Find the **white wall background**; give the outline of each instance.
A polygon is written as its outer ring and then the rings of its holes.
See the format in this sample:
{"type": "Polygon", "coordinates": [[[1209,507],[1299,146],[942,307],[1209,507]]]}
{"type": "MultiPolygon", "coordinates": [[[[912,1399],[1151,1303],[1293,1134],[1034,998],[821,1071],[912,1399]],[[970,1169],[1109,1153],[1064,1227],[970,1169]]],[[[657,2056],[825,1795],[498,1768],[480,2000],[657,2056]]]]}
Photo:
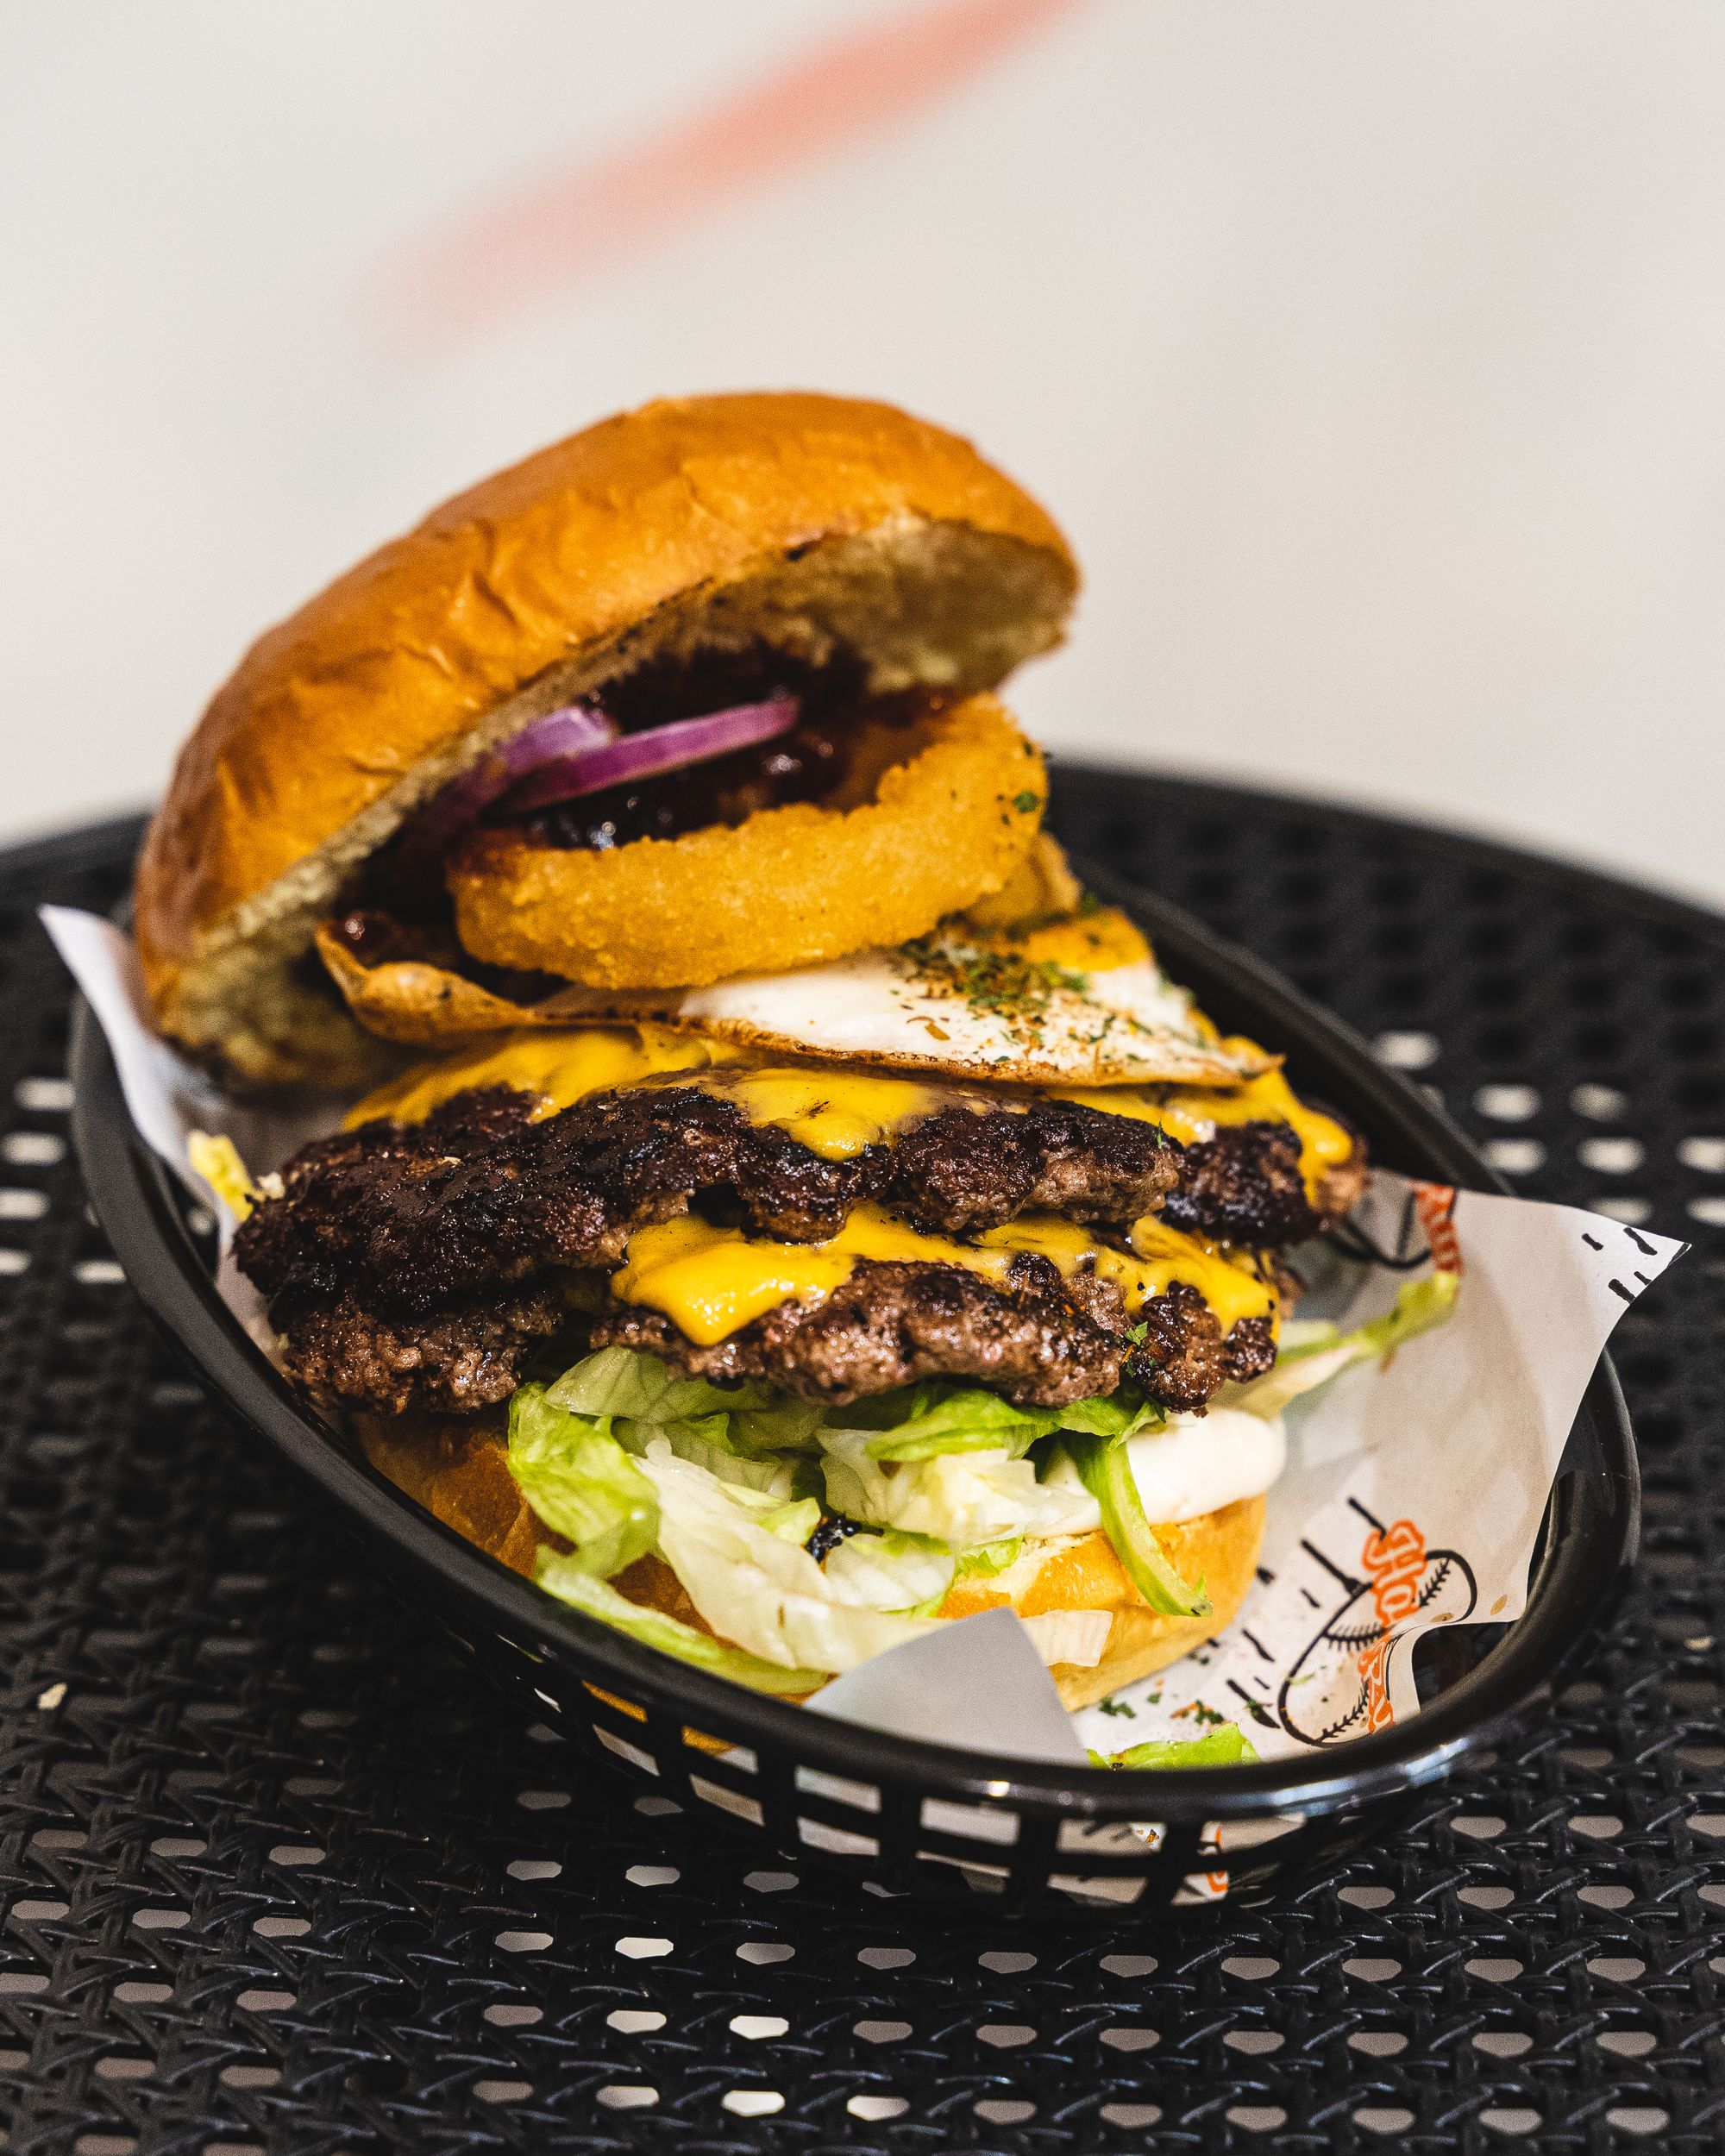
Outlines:
{"type": "Polygon", "coordinates": [[[685,388],[796,384],[884,394],[972,434],[1061,517],[1089,573],[1074,642],[1023,682],[1019,708],[1055,748],[1289,785],[1506,833],[1725,900],[1725,13],[1714,0],[1092,0],[1050,18],[943,101],[540,295],[454,342],[408,334],[391,302],[406,260],[477,213],[868,22],[911,19],[918,0],[10,0],[0,24],[0,833],[30,831],[147,799],[202,702],[252,636],[354,556],[485,470],[615,407],[685,388]]]}

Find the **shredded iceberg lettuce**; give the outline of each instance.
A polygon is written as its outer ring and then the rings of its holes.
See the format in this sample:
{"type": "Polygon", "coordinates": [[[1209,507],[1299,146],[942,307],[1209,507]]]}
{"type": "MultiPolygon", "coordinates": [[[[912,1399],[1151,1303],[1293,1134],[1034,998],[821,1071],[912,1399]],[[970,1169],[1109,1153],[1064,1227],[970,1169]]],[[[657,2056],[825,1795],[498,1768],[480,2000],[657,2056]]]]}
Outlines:
{"type": "Polygon", "coordinates": [[[1213,1607],[1201,1578],[1194,1587],[1182,1579],[1164,1554],[1145,1514],[1135,1481],[1126,1438],[1074,1435],[1064,1441],[1082,1483],[1100,1507],[1101,1525],[1120,1563],[1150,1608],[1161,1614],[1201,1617],[1210,1614],[1213,1607]]]}
{"type": "Polygon", "coordinates": [[[1038,1479],[1034,1463],[1000,1445],[988,1451],[958,1451],[908,1462],[882,1462],[874,1456],[871,1433],[866,1430],[828,1429],[823,1432],[825,1490],[831,1509],[866,1524],[932,1538],[957,1552],[1014,1538],[1087,1532],[1100,1525],[1101,1514],[1087,1492],[1047,1485],[1038,1479]]]}
{"type": "Polygon", "coordinates": [[[547,1390],[553,1405],[586,1416],[621,1418],[656,1426],[699,1422],[707,1442],[737,1451],[810,1449],[823,1415],[820,1407],[763,1382],[752,1382],[725,1388],[701,1380],[679,1378],[657,1357],[619,1345],[598,1351],[570,1367],[547,1390]],[[724,1427],[712,1426],[723,1417],[724,1427]]]}
{"type": "Polygon", "coordinates": [[[1189,1768],[1228,1764],[1257,1764],[1259,1756],[1243,1732],[1236,1725],[1226,1725],[1192,1739],[1144,1742],[1113,1756],[1090,1751],[1090,1763],[1099,1766],[1126,1769],[1189,1768]]]}
{"type": "Polygon", "coordinates": [[[540,1551],[536,1576],[539,1584],[559,1600],[645,1644],[679,1659],[760,1690],[794,1696],[812,1692],[827,1681],[824,1671],[787,1668],[724,1643],[670,1615],[633,1602],[608,1583],[582,1570],[574,1560],[545,1548],[540,1551]]]}
{"type": "Polygon", "coordinates": [[[668,1445],[656,1439],[649,1445],[639,1466],[657,1495],[660,1514],[657,1546],[705,1620],[723,1638],[779,1666],[842,1672],[925,1631],[931,1620],[843,1601],[816,1561],[803,1547],[774,1532],[768,1519],[779,1508],[771,1499],[728,1482],[676,1456],[668,1445]]]}
{"type": "Polygon", "coordinates": [[[882,1610],[904,1610],[930,1617],[937,1613],[955,1576],[957,1564],[950,1551],[928,1539],[890,1530],[881,1533],[856,1534],[838,1544],[825,1558],[822,1570],[832,1590],[844,1599],[882,1610]]]}
{"type": "Polygon", "coordinates": [[[550,1402],[543,1386],[530,1384],[518,1388],[510,1403],[507,1459],[511,1473],[536,1515],[577,1545],[569,1563],[587,1575],[608,1579],[652,1548],[659,1524],[653,1487],[612,1436],[605,1421],[568,1413],[550,1402]]]}
{"type": "Polygon", "coordinates": [[[1457,1274],[1438,1271],[1421,1280],[1402,1284],[1392,1311],[1346,1333],[1315,1337],[1305,1332],[1296,1344],[1284,1345],[1272,1370],[1245,1384],[1225,1388],[1214,1404],[1238,1407],[1266,1419],[1280,1414],[1293,1401],[1326,1383],[1355,1364],[1378,1358],[1447,1320],[1454,1310],[1460,1284],[1457,1274]]]}

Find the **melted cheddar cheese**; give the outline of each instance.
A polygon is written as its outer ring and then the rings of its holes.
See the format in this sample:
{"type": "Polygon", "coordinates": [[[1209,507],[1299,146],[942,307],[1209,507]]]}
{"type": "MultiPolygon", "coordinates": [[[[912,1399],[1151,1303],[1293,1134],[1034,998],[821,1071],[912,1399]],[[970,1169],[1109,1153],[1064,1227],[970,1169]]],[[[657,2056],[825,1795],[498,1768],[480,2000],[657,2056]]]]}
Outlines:
{"type": "Polygon", "coordinates": [[[856,1207],[837,1235],[821,1244],[797,1244],[747,1238],[739,1232],[687,1218],[639,1230],[630,1238],[624,1267],[610,1282],[618,1299],[657,1309],[698,1345],[712,1345],[786,1301],[822,1300],[844,1283],[856,1259],[957,1265],[1003,1288],[1015,1257],[1031,1251],[1049,1258],[1064,1277],[1091,1270],[1119,1287],[1129,1313],[1178,1280],[1195,1287],[1214,1312],[1225,1332],[1243,1317],[1275,1316],[1275,1292],[1245,1258],[1146,1219],[1134,1228],[1130,1254],[1096,1244],[1082,1229],[1049,1215],[1032,1215],[984,1233],[975,1244],[920,1232],[867,1204],[856,1207]]]}
{"type": "Polygon", "coordinates": [[[556,1112],[590,1094],[632,1084],[661,1073],[699,1069],[740,1060],[740,1052],[718,1041],[706,1041],[646,1023],[551,1030],[526,1029],[412,1069],[374,1091],[347,1112],[344,1128],[381,1116],[408,1123],[422,1120],[455,1094],[474,1087],[506,1086],[535,1095],[535,1120],[556,1112]]]}
{"type": "MultiPolygon", "coordinates": [[[[1105,1112],[1153,1123],[1182,1144],[1199,1143],[1214,1136],[1219,1126],[1253,1121],[1281,1122],[1291,1125],[1301,1143],[1301,1166],[1308,1196],[1314,1197],[1326,1173],[1351,1156],[1354,1141],[1342,1125],[1302,1103],[1279,1068],[1265,1071],[1230,1089],[1189,1087],[1107,1087],[1062,1090],[1054,1096],[1105,1112]]],[[[1229,1041],[1228,1048],[1245,1044],[1229,1041]]]]}
{"type": "Polygon", "coordinates": [[[933,1086],[891,1076],[803,1065],[705,1074],[693,1081],[700,1090],[733,1100],[753,1125],[775,1126],[824,1159],[838,1162],[853,1158],[870,1145],[894,1143],[904,1125],[931,1113],[940,1103],[940,1094],[933,1086]]]}

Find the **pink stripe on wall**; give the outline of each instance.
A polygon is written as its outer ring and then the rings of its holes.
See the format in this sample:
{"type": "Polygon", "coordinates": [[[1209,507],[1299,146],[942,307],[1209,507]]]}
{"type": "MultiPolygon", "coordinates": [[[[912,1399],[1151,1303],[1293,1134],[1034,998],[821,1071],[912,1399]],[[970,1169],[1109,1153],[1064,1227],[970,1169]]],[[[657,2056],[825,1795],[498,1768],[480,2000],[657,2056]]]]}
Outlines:
{"type": "Polygon", "coordinates": [[[413,333],[439,342],[491,327],[528,303],[692,222],[721,204],[856,145],[955,94],[999,58],[1088,3],[1085,0],[925,0],[925,3],[820,44],[711,106],[615,149],[580,160],[486,210],[425,248],[397,283],[396,309],[413,333]]]}

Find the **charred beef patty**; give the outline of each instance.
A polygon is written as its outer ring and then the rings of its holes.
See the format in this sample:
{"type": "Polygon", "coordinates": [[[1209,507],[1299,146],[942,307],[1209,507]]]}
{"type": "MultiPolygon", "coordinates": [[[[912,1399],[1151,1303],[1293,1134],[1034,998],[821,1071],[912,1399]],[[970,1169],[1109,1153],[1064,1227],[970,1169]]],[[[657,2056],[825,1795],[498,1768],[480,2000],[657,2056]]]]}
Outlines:
{"type": "Polygon", "coordinates": [[[1266,1250],[1308,1240],[1344,1219],[1363,1194],[1368,1173],[1364,1144],[1357,1135],[1352,1156],[1325,1175],[1314,1200],[1308,1196],[1302,1170],[1300,1141],[1290,1126],[1270,1121],[1221,1126],[1214,1137],[1183,1147],[1176,1187],[1164,1202],[1162,1217],[1171,1225],[1233,1244],[1266,1250]]]}
{"type": "Polygon", "coordinates": [[[235,1255],[282,1326],[298,1310],[329,1304],[350,1288],[369,1306],[392,1315],[419,1316],[525,1278],[543,1267],[615,1268],[633,1229],[685,1213],[692,1198],[780,1240],[820,1241],[835,1235],[858,1202],[873,1198],[921,1227],[964,1233],[1001,1224],[1035,1206],[1082,1220],[1126,1221],[1158,1208],[1178,1175],[1178,1150],[1151,1126],[1062,1103],[1036,1103],[1027,1112],[945,1111],[913,1129],[897,1147],[872,1146],[850,1162],[828,1162],[775,1127],[752,1125],[735,1102],[688,1087],[663,1087],[596,1094],[536,1124],[528,1096],[500,1087],[458,1095],[420,1125],[376,1122],[304,1148],[285,1171],[283,1196],[259,1206],[239,1232],[235,1255]]]}
{"type": "MultiPolygon", "coordinates": [[[[1096,1280],[1064,1281],[1047,1259],[1027,1254],[1016,1260],[1005,1290],[992,1287],[963,1268],[944,1264],[859,1262],[845,1283],[818,1304],[786,1304],[714,1345],[696,1346],[660,1313],[633,1307],[610,1309],[594,1323],[593,1345],[623,1344],[652,1352],[681,1374],[719,1382],[764,1378],[804,1397],[837,1407],[933,1375],[980,1378],[1017,1405],[1057,1407],[1113,1390],[1132,1350],[1118,1290],[1096,1280]]],[[[1214,1319],[1201,1302],[1199,1308],[1220,1341],[1214,1319]]]]}
{"type": "MultiPolygon", "coordinates": [[[[529,1096],[504,1087],[467,1092],[413,1125],[378,1121],[305,1147],[238,1232],[236,1259],[267,1298],[293,1376],[320,1400],[397,1412],[411,1405],[469,1413],[507,1397],[533,1342],[556,1331],[564,1310],[557,1275],[615,1269],[635,1228],[681,1214],[698,1196],[704,1211],[788,1241],[824,1240],[867,1198],[928,1229],[970,1233],[1039,1207],[1079,1220],[1122,1222],[1161,1207],[1173,1222],[1264,1246],[1322,1225],[1306,1202],[1290,1132],[1264,1124],[1225,1130],[1206,1147],[1181,1148],[1150,1125],[1069,1104],[1038,1101],[1026,1111],[948,1109],[847,1163],[828,1162],[774,1127],[750,1125],[735,1102],[687,1087],[662,1086],[597,1095],[535,1123],[529,1096]]],[[[1084,1277],[1063,1283],[1044,1260],[1026,1260],[1006,1296],[957,1267],[858,1265],[842,1306],[777,1313],[712,1350],[693,1348],[663,1318],[631,1309],[607,1313],[597,1339],[637,1342],[692,1371],[768,1375],[813,1398],[846,1400],[932,1372],[984,1376],[1013,1397],[1049,1405],[1111,1388],[1131,1348],[1113,1292],[1084,1277]]],[[[1226,1338],[1196,1291],[1177,1285],[1147,1305],[1133,1373],[1170,1409],[1199,1406],[1226,1378],[1252,1376],[1275,1357],[1267,1321],[1245,1320],[1226,1338]]]]}

